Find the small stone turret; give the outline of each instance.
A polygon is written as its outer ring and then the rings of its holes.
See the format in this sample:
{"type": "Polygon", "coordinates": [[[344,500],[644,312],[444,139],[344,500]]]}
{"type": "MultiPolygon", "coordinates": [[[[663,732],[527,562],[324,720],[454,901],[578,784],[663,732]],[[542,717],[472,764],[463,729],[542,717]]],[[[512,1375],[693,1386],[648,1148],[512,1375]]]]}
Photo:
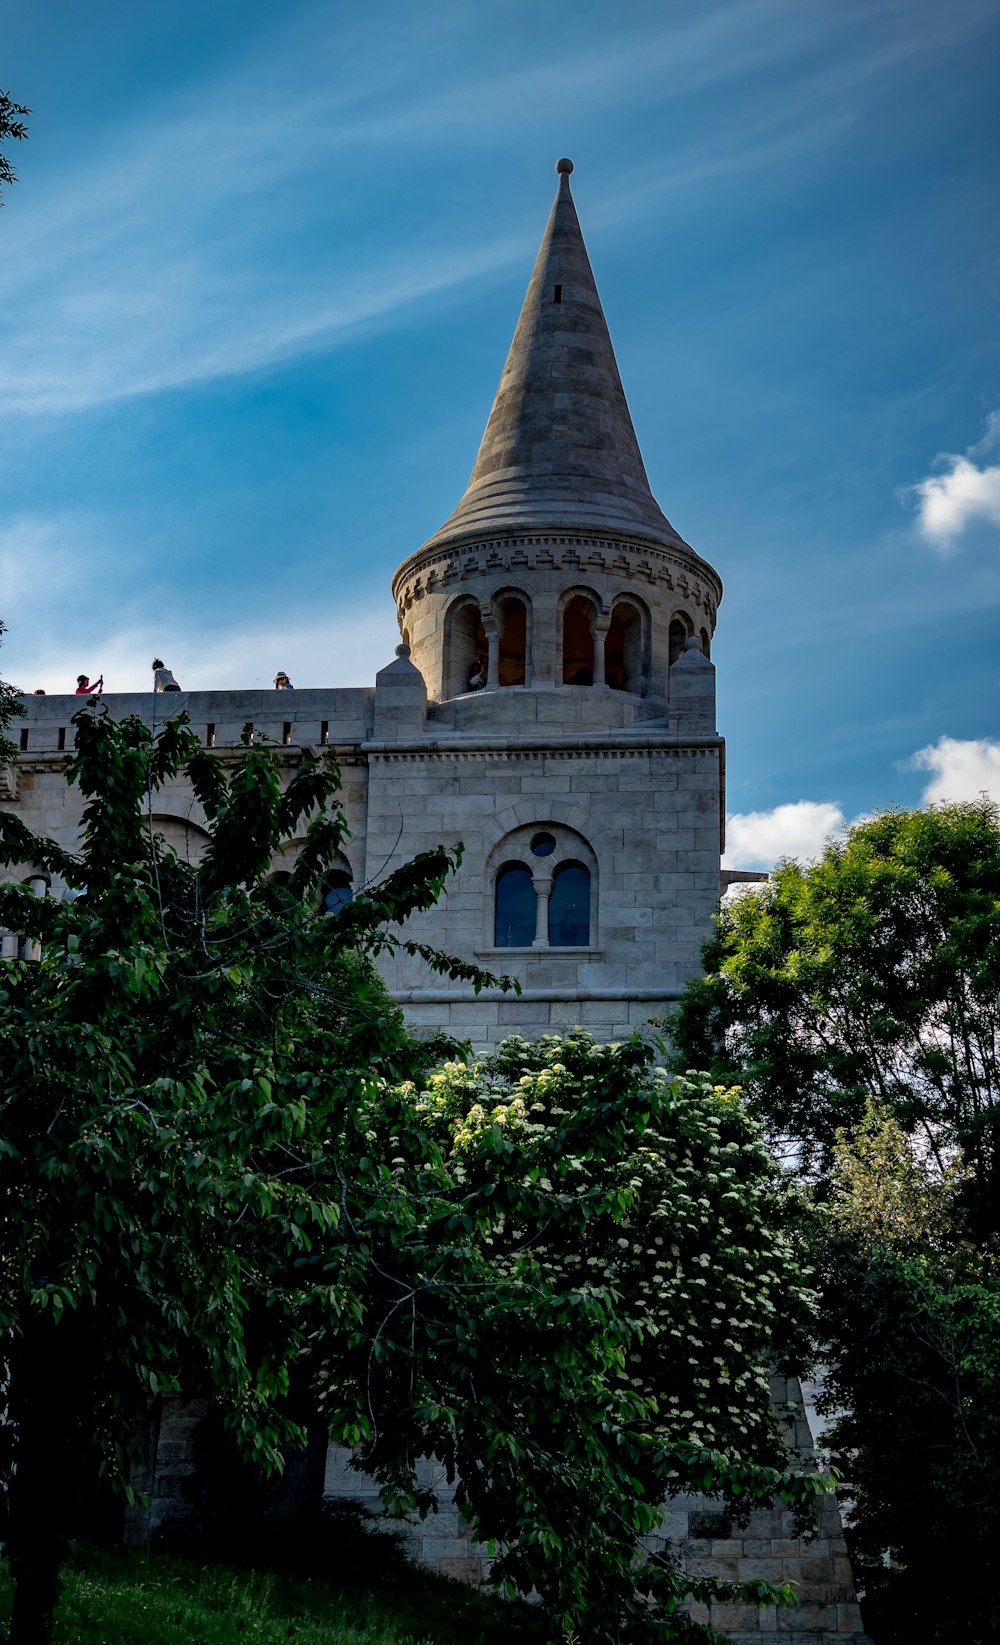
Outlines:
{"type": "Polygon", "coordinates": [[[667,704],[669,670],[693,636],[707,658],[722,590],[718,575],[677,533],[651,494],[569,185],[572,162],[558,161],[559,187],[467,491],[448,520],[399,570],[393,583],[401,630],[433,698],[441,702],[480,688],[601,686],[667,704]]]}
{"type": "Polygon", "coordinates": [[[394,661],[376,674],[373,722],[373,738],[377,741],[395,741],[419,736],[426,720],[427,694],[423,676],[410,660],[410,647],[404,643],[397,647],[394,661]]]}
{"type": "Polygon", "coordinates": [[[710,735],[716,730],[716,702],[715,667],[704,653],[699,639],[693,636],[686,639],[684,651],[670,667],[670,707],[687,735],[710,735]]]}

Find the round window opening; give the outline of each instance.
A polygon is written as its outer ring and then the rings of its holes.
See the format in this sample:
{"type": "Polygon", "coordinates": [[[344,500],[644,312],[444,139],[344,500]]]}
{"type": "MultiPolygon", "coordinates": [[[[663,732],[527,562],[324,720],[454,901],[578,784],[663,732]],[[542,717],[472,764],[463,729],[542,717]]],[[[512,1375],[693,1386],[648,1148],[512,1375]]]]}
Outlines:
{"type": "Polygon", "coordinates": [[[546,832],[539,832],[531,840],[530,847],[531,853],[538,857],[548,857],[555,851],[556,843],[554,836],[546,832]]]}

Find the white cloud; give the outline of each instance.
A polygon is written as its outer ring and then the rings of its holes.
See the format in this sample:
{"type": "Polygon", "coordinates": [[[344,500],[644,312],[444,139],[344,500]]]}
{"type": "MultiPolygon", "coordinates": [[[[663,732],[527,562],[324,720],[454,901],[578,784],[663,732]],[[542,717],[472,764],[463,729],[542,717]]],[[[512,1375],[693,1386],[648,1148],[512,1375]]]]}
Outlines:
{"type": "Polygon", "coordinates": [[[922,793],[922,804],[976,800],[984,791],[1000,804],[1000,742],[983,739],[958,739],[942,736],[937,743],[926,747],[914,754],[910,763],[913,767],[931,772],[932,776],[922,793]]]}
{"type": "Polygon", "coordinates": [[[948,552],[969,527],[978,522],[1000,525],[1000,464],[981,463],[981,459],[1000,447],[1000,412],[993,412],[988,420],[985,436],[963,455],[943,454],[936,461],[946,466],[943,473],[930,476],[913,486],[905,488],[905,494],[917,497],[918,526],[924,537],[939,551],[948,552]]]}
{"type": "Polygon", "coordinates": [[[722,863],[726,868],[769,869],[782,857],[808,859],[817,857],[830,837],[843,831],[848,824],[844,812],[837,803],[802,800],[778,805],[770,810],[728,815],[726,827],[727,849],[722,863]]]}
{"type": "Polygon", "coordinates": [[[580,108],[676,98],[747,79],[782,60],[795,61],[805,79],[807,108],[792,99],[753,132],[743,110],[692,139],[689,154],[671,153],[671,173],[658,183],[644,162],[641,190],[593,190],[587,213],[596,225],[603,211],[646,215],[652,186],[703,190],[706,180],[753,170],[763,176],[830,143],[857,117],[858,83],[883,77],[974,25],[976,7],[954,0],[947,10],[921,3],[921,27],[904,26],[890,6],[866,55],[854,43],[851,5],[829,13],[788,0],[737,0],[658,27],[589,34],[581,44],[541,49],[533,64],[467,73],[467,32],[482,22],[457,24],[428,64],[423,13],[407,21],[396,6],[388,29],[376,3],[360,21],[297,7],[207,83],[186,82],[122,126],[102,126],[101,147],[65,154],[57,184],[43,179],[17,202],[16,232],[8,237],[0,277],[0,312],[11,318],[0,374],[6,415],[63,414],[270,366],[399,320],[416,302],[463,289],[531,256],[538,239],[537,211],[525,211],[522,231],[498,238],[482,211],[459,219],[430,200],[416,220],[406,195],[384,175],[414,170],[413,153],[467,143],[491,155],[506,148],[511,108],[546,132],[556,118],[574,130],[580,108]],[[383,232],[372,231],[372,188],[382,200],[383,232]],[[854,90],[848,116],[841,95],[845,77],[854,90]]]}
{"type": "Polygon", "coordinates": [[[355,600],[341,598],[333,608],[276,598],[275,588],[262,588],[236,611],[224,602],[190,603],[183,582],[151,591],[142,584],[142,567],[126,560],[112,522],[79,510],[47,514],[22,513],[0,529],[0,581],[10,625],[0,657],[0,674],[28,693],[40,687],[52,695],[73,689],[77,673],[103,674],[108,692],[147,690],[153,654],[163,656],[185,689],[233,689],[269,686],[277,669],[286,669],[296,687],[372,686],[376,671],[391,661],[399,638],[392,602],[360,592],[355,600]]]}
{"type": "Polygon", "coordinates": [[[10,649],[10,665],[3,670],[23,690],[45,689],[50,695],[72,691],[78,671],[103,675],[108,692],[150,690],[150,662],[155,652],[163,656],[184,690],[246,689],[270,686],[277,669],[286,669],[296,687],[373,686],[376,671],[392,660],[399,637],[392,611],[372,611],[371,605],[342,605],[334,614],[286,610],[277,621],[272,615],[233,626],[222,619],[183,625],[171,617],[172,639],[164,639],[165,619],[146,618],[109,630],[105,611],[75,624],[73,651],[68,653],[64,639],[54,643],[51,631],[32,635],[33,643],[10,649]]]}
{"type": "MultiPolygon", "coordinates": [[[[782,804],[766,811],[728,814],[726,828],[727,847],[722,866],[733,869],[771,869],[783,856],[803,861],[818,858],[829,839],[842,836],[847,829],[865,821],[871,813],[862,813],[849,820],[838,803],[801,800],[782,804]]],[[[941,736],[936,743],[920,749],[904,764],[931,774],[920,798],[921,805],[978,799],[984,791],[1000,805],[1000,742],[987,739],[963,739],[941,736]]]]}

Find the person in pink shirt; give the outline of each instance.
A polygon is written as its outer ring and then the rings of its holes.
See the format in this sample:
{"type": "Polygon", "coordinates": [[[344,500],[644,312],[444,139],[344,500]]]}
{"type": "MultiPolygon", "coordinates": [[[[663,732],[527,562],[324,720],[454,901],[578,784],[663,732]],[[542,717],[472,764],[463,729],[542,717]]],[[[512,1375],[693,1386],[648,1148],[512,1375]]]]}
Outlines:
{"type": "Polygon", "coordinates": [[[103,689],[103,675],[93,682],[90,682],[86,674],[82,674],[77,677],[77,683],[74,695],[99,696],[103,689]]]}

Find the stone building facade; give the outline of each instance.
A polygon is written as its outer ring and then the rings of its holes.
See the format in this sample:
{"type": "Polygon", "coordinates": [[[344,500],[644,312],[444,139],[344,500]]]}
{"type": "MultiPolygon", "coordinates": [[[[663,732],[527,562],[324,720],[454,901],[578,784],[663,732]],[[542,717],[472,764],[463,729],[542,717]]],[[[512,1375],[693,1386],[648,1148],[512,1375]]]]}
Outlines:
{"type": "MultiPolygon", "coordinates": [[[[414,935],[518,978],[521,998],[478,996],[462,985],[443,986],[405,955],[387,963],[387,980],[417,1028],[443,1026],[484,1045],[515,1029],[533,1033],[580,1023],[605,1038],[623,1035],[669,1005],[693,970],[717,900],[724,800],[724,743],[717,733],[711,644],[722,588],[716,572],[673,530],[650,491],[569,187],[569,162],[561,162],[558,192],[468,490],[444,526],[401,565],[392,584],[403,644],[371,688],[115,695],[103,699],[114,714],[151,717],[184,707],[208,745],[235,749],[247,723],[281,749],[290,773],[306,748],[333,747],[342,763],[351,838],[331,874],[331,895],[365,884],[424,848],[463,841],[463,863],[438,908],[412,922],[414,935]]],[[[29,697],[19,767],[9,794],[28,824],[72,846],[79,818],[80,795],[65,787],[61,770],[79,698],[29,697]]],[[[157,825],[170,841],[197,857],[205,823],[191,794],[177,784],[160,795],[157,825]]]]}
{"type": "MultiPolygon", "coordinates": [[[[235,751],[247,725],[280,749],[289,776],[307,749],[332,748],[341,762],[350,839],[328,872],[325,894],[331,906],[425,848],[463,842],[463,861],[437,908],[410,921],[408,934],[518,978],[519,998],[433,979],[419,960],[401,954],[385,960],[385,978],[417,1030],[444,1027],[484,1047],[514,1031],[531,1035],[581,1024],[605,1040],[625,1035],[669,1007],[698,961],[719,894],[724,814],[724,743],[717,731],[712,643],[722,588],[718,574],[674,529],[651,494],[570,189],[571,162],[562,160],[554,202],[494,403],[466,491],[445,524],[400,566],[392,583],[402,642],[371,688],[203,691],[107,697],[110,712],[154,721],[184,707],[208,747],[235,751]]],[[[740,1641],[775,1628],[789,1640],[861,1639],[838,1527],[808,1556],[774,1514],[749,1542],[736,1534],[691,1540],[693,1564],[735,1575],[811,1573],[809,1605],[787,1613],[728,1619],[740,1641]]],[[[31,827],[73,847],[80,817],[80,796],[61,773],[79,697],[29,697],[20,731],[21,759],[1,793],[31,827]]],[[[157,829],[194,860],[207,836],[197,802],[182,782],[174,782],[158,797],[157,829]]],[[[480,1560],[459,1538],[448,1553],[439,1524],[433,1556],[440,1563],[480,1560]]],[[[42,894],[61,893],[28,863],[20,872],[42,894]]],[[[290,840],[274,871],[288,867],[299,842],[290,840]]],[[[18,934],[6,933],[3,955],[18,953],[18,934]]]]}

